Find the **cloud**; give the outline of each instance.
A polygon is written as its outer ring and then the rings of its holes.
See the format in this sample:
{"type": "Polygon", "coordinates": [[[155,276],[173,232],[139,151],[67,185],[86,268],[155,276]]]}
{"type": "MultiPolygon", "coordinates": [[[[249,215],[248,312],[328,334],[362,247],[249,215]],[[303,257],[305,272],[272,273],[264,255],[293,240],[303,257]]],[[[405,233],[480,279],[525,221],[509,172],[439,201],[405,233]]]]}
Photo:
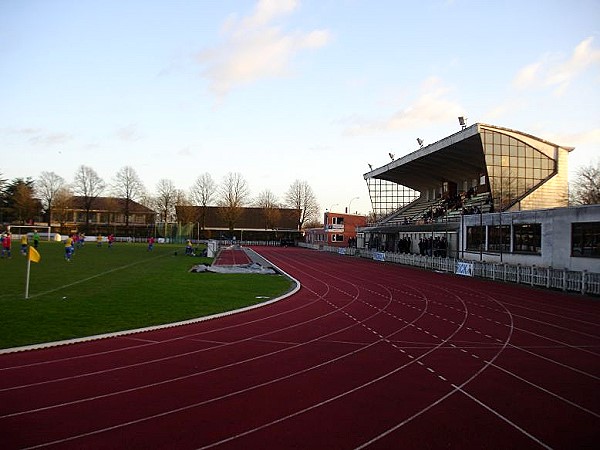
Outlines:
{"type": "Polygon", "coordinates": [[[71,134],[60,132],[49,132],[43,129],[37,128],[12,128],[6,130],[11,134],[17,135],[26,138],[29,143],[33,145],[40,145],[49,146],[65,144],[66,143],[73,139],[71,134]]]}
{"type": "Polygon", "coordinates": [[[253,14],[240,20],[231,16],[223,26],[223,42],[215,47],[206,50],[197,56],[198,62],[205,66],[203,76],[208,79],[210,91],[221,98],[238,86],[251,83],[264,78],[276,78],[289,75],[292,60],[301,50],[321,48],[330,41],[330,33],[326,30],[313,30],[308,32],[294,31],[287,31],[273,23],[292,12],[299,6],[296,0],[261,0],[256,5],[253,14]]]}
{"type": "Polygon", "coordinates": [[[118,138],[123,141],[128,142],[138,141],[141,137],[138,132],[136,125],[132,124],[127,125],[127,126],[117,129],[115,133],[118,138]]]}
{"type": "Polygon", "coordinates": [[[536,62],[526,66],[519,71],[517,75],[513,81],[513,86],[519,89],[524,89],[532,85],[536,82],[542,63],[536,62]]]}
{"type": "Polygon", "coordinates": [[[518,89],[522,90],[538,86],[553,88],[556,95],[561,95],[568,88],[572,81],[591,67],[600,63],[600,49],[593,47],[593,37],[589,37],[578,44],[568,58],[558,56],[544,55],[540,60],[527,65],[519,71],[513,81],[513,86],[518,89]]]}
{"type": "Polygon", "coordinates": [[[559,145],[572,146],[577,150],[580,147],[589,147],[600,148],[600,128],[593,128],[591,129],[586,129],[579,132],[567,133],[553,134],[550,132],[547,133],[551,141],[559,145]]]}
{"type": "Polygon", "coordinates": [[[177,155],[181,157],[189,157],[193,155],[192,149],[190,146],[186,146],[177,151],[177,155]]]}
{"type": "Polygon", "coordinates": [[[259,0],[257,3],[253,14],[242,20],[242,29],[253,29],[262,27],[266,25],[271,21],[275,19],[279,16],[290,14],[296,9],[299,3],[297,0],[259,0]]]}
{"type": "Polygon", "coordinates": [[[443,84],[441,80],[435,77],[431,77],[422,84],[420,94],[413,103],[385,118],[380,120],[371,120],[353,119],[354,124],[345,130],[346,135],[357,135],[413,129],[438,123],[448,122],[449,117],[453,120],[462,113],[462,107],[457,103],[449,99],[448,95],[451,89],[443,84]]]}

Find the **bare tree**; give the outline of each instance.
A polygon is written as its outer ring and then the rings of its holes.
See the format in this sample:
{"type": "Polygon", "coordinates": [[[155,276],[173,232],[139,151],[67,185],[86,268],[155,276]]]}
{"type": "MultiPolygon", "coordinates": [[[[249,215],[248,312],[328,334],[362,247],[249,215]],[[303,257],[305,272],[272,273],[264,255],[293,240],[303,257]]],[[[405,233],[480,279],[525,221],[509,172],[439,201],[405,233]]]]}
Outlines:
{"type": "Polygon", "coordinates": [[[86,234],[89,230],[90,214],[94,202],[102,193],[106,189],[106,184],[102,178],[97,174],[95,170],[82,164],[77,170],[72,188],[75,195],[82,197],[86,220],[85,223],[86,234]]]}
{"type": "Polygon", "coordinates": [[[69,220],[69,212],[73,207],[73,197],[72,193],[66,185],[63,185],[56,193],[53,199],[54,220],[60,224],[61,230],[69,220]]]}
{"type": "Polygon", "coordinates": [[[279,203],[277,197],[270,190],[266,189],[260,193],[255,202],[256,207],[261,208],[265,226],[265,229],[275,229],[280,220],[281,216],[279,208],[279,203]]]}
{"type": "Polygon", "coordinates": [[[195,208],[192,206],[191,202],[185,192],[181,190],[176,190],[176,207],[177,221],[183,224],[192,224],[196,222],[197,216],[195,208]]]}
{"type": "Polygon", "coordinates": [[[291,208],[296,209],[300,211],[298,222],[298,230],[301,230],[306,222],[318,219],[319,207],[315,194],[309,184],[305,181],[295,180],[290,186],[285,196],[286,205],[291,208]]]}
{"type": "Polygon", "coordinates": [[[571,186],[570,193],[571,203],[577,205],[600,204],[600,159],[598,159],[595,164],[591,163],[589,165],[580,167],[576,173],[576,177],[571,186]]]}
{"type": "Polygon", "coordinates": [[[223,218],[227,223],[230,231],[233,231],[236,223],[243,212],[243,208],[247,203],[250,193],[247,183],[240,173],[230,173],[225,176],[221,185],[218,191],[218,204],[220,207],[220,212],[223,218]]]}
{"type": "Polygon", "coordinates": [[[160,179],[156,188],[156,194],[155,203],[161,220],[166,223],[175,219],[175,208],[178,192],[171,180],[165,179],[160,179]]]}
{"type": "Polygon", "coordinates": [[[200,213],[197,219],[199,221],[201,229],[204,230],[205,226],[207,210],[208,206],[212,203],[216,194],[217,186],[209,173],[204,173],[197,178],[190,190],[190,195],[191,199],[196,205],[200,206],[200,213]]]}
{"type": "Polygon", "coordinates": [[[39,198],[48,216],[48,226],[52,225],[54,201],[58,193],[65,188],[66,182],[62,177],[53,172],[43,171],[35,182],[34,189],[36,194],[39,198]]]}
{"type": "Polygon", "coordinates": [[[116,174],[113,182],[112,189],[114,196],[124,199],[122,212],[125,218],[126,233],[129,234],[129,223],[132,203],[142,196],[144,193],[145,189],[143,184],[136,172],[131,166],[123,166],[116,174]]]}

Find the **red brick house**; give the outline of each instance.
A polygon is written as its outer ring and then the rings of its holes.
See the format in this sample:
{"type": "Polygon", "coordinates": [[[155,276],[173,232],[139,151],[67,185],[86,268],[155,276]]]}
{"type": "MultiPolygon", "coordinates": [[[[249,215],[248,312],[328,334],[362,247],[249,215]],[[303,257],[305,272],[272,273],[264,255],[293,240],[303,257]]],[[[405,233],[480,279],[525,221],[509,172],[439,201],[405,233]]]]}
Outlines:
{"type": "Polygon", "coordinates": [[[324,226],[321,228],[314,228],[305,230],[305,242],[309,244],[322,245],[337,247],[354,247],[356,244],[356,227],[365,227],[367,222],[367,217],[362,215],[349,214],[330,212],[325,212],[324,217],[324,226]]]}

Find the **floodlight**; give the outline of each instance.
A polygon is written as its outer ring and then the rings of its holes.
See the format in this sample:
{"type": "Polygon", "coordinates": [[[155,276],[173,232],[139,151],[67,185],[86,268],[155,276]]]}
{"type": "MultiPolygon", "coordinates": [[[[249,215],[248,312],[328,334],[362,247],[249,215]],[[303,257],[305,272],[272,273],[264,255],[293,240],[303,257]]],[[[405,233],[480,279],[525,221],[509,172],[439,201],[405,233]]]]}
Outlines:
{"type": "Polygon", "coordinates": [[[465,117],[461,116],[458,117],[459,123],[461,125],[462,129],[465,129],[467,125],[466,122],[467,119],[465,117]]]}
{"type": "Polygon", "coordinates": [[[390,152],[389,155],[390,158],[393,162],[395,156],[394,154],[390,152]]]}
{"type": "Polygon", "coordinates": [[[417,138],[417,141],[420,147],[423,147],[423,143],[424,143],[423,139],[419,138],[417,138]]]}
{"type": "Polygon", "coordinates": [[[372,166],[369,162],[368,165],[371,171],[372,169],[373,171],[372,166]]]}

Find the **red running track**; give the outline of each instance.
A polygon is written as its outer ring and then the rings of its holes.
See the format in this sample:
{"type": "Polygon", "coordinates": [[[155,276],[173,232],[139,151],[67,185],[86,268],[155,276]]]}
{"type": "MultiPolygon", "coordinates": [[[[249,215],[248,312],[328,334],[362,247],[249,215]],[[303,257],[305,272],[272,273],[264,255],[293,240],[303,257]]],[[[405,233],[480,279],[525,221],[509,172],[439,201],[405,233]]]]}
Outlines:
{"type": "Polygon", "coordinates": [[[389,264],[295,248],[257,248],[262,255],[301,281],[301,291],[284,300],[247,312],[185,326],[41,350],[0,355],[0,435],[3,448],[126,448],[313,449],[542,448],[575,449],[596,447],[600,440],[600,303],[595,299],[425,271],[389,264]]]}
{"type": "Polygon", "coordinates": [[[248,264],[252,262],[244,250],[239,246],[231,246],[223,249],[217,254],[217,256],[213,262],[213,265],[220,266],[228,266],[248,264]]]}

